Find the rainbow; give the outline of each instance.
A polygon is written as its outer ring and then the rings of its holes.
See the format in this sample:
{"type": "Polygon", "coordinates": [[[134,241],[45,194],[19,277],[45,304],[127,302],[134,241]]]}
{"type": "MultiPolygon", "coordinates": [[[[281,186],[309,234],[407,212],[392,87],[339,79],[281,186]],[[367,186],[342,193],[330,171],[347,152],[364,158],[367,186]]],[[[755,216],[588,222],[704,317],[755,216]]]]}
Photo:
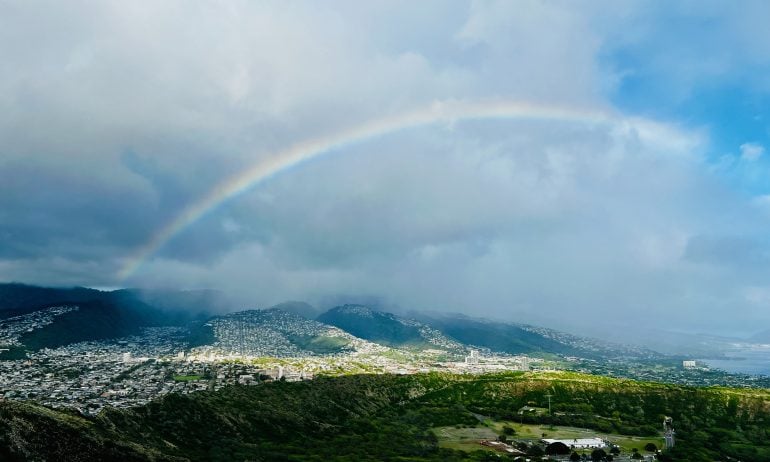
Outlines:
{"type": "Polygon", "coordinates": [[[119,281],[124,281],[135,273],[139,267],[179,233],[199,220],[208,213],[273,176],[325,153],[403,130],[442,123],[450,124],[457,121],[480,119],[516,119],[561,121],[592,124],[607,123],[617,118],[605,112],[534,104],[518,101],[497,101],[457,101],[438,102],[419,109],[370,121],[339,133],[299,142],[271,155],[247,169],[215,186],[210,192],[181,211],[178,215],[159,230],[128,259],[118,272],[119,281]]]}

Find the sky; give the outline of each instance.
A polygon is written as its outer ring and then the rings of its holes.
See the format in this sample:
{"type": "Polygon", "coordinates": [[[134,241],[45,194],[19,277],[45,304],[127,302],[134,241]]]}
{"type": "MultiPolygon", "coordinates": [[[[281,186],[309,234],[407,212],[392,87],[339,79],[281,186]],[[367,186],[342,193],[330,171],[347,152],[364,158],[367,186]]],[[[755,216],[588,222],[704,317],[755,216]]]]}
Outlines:
{"type": "Polygon", "coordinates": [[[578,330],[651,328],[746,335],[770,328],[770,30],[770,3],[763,1],[506,1],[228,2],[171,0],[166,2],[0,1],[0,280],[57,286],[199,288],[221,289],[249,306],[266,306],[286,300],[322,301],[364,297],[409,310],[451,311],[578,330]],[[467,105],[520,104],[540,110],[540,117],[441,117],[433,123],[405,125],[346,143],[334,143],[214,201],[204,202],[251,168],[278,162],[287,149],[350,133],[383,120],[402,120],[406,113],[467,105]],[[173,228],[192,209],[200,212],[173,228]]]}

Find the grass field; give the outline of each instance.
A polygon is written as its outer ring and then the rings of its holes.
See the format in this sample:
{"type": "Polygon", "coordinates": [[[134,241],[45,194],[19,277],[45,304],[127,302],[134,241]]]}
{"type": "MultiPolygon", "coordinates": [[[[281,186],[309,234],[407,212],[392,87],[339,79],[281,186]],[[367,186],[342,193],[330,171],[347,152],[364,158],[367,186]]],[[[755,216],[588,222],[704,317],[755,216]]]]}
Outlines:
{"type": "Polygon", "coordinates": [[[482,449],[491,450],[480,445],[479,441],[483,439],[496,439],[498,435],[491,429],[485,426],[480,426],[473,428],[439,427],[434,428],[434,432],[438,438],[440,447],[466,451],[468,452],[482,449]]]}
{"type": "Polygon", "coordinates": [[[630,453],[634,447],[644,454],[644,446],[648,443],[653,443],[660,449],[664,443],[662,437],[640,437],[616,434],[601,433],[594,430],[571,427],[523,424],[485,419],[478,427],[472,428],[440,427],[435,428],[434,432],[439,440],[439,446],[458,450],[471,451],[485,448],[478,443],[483,439],[496,439],[502,432],[503,426],[513,427],[517,434],[509,437],[510,440],[541,440],[545,434],[545,438],[562,439],[587,438],[598,437],[610,441],[619,446],[624,453],[630,453]]]}

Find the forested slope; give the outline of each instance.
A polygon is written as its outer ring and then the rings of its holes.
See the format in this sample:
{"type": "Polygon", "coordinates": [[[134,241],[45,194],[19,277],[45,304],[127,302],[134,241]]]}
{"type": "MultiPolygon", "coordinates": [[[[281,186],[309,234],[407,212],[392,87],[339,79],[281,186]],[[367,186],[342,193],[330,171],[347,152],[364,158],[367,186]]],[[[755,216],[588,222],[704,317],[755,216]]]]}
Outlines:
{"type": "Polygon", "coordinates": [[[521,405],[544,405],[550,393],[555,414],[525,417],[532,421],[579,426],[628,434],[646,435],[659,431],[663,416],[673,416],[678,435],[677,448],[666,456],[671,460],[727,460],[728,456],[747,461],[770,460],[768,433],[770,429],[770,395],[767,391],[685,387],[620,380],[569,373],[521,373],[479,376],[457,376],[438,374],[403,376],[347,376],[296,383],[279,382],[187,395],[171,395],[141,407],[127,410],[109,410],[92,419],[18,403],[0,402],[0,456],[5,460],[211,460],[484,460],[485,454],[439,449],[432,427],[479,424],[474,413],[501,419],[517,419],[521,405]]]}

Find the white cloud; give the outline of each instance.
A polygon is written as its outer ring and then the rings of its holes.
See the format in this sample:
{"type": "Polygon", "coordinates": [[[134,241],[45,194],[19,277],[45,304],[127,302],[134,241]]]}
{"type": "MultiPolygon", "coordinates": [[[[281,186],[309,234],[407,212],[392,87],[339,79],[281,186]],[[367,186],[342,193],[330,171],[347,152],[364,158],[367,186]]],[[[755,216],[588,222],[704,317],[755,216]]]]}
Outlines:
{"type": "MultiPolygon", "coordinates": [[[[0,185],[0,278],[32,282],[111,285],[111,271],[187,204],[236,171],[295,142],[334,132],[385,115],[442,100],[514,99],[614,113],[607,94],[618,78],[602,61],[618,39],[643,42],[657,31],[644,29],[656,21],[633,21],[635,9],[647,10],[644,2],[585,3],[574,9],[571,2],[447,2],[315,3],[170,1],[0,5],[0,185]]],[[[716,182],[701,156],[709,142],[707,133],[668,122],[618,113],[619,122],[608,124],[544,121],[460,121],[450,126],[409,130],[336,151],[276,177],[211,214],[178,236],[130,282],[221,288],[242,293],[258,304],[338,293],[371,293],[410,307],[447,308],[509,316],[518,307],[529,313],[619,315],[633,321],[665,313],[672,322],[724,322],[719,308],[741,298],[742,286],[768,286],[767,276],[752,268],[718,264],[719,251],[706,263],[682,261],[682,250],[692,237],[707,233],[742,236],[766,229],[765,218],[716,182]]],[[[743,156],[758,159],[764,147],[747,143],[741,147],[743,156]]],[[[683,51],[656,62],[667,76],[679,73],[666,66],[683,51]]],[[[730,313],[742,313],[739,302],[730,313]]]]}
{"type": "Polygon", "coordinates": [[[740,145],[741,159],[745,161],[752,162],[757,160],[764,154],[765,150],[764,146],[758,143],[752,142],[748,142],[740,145]]]}

